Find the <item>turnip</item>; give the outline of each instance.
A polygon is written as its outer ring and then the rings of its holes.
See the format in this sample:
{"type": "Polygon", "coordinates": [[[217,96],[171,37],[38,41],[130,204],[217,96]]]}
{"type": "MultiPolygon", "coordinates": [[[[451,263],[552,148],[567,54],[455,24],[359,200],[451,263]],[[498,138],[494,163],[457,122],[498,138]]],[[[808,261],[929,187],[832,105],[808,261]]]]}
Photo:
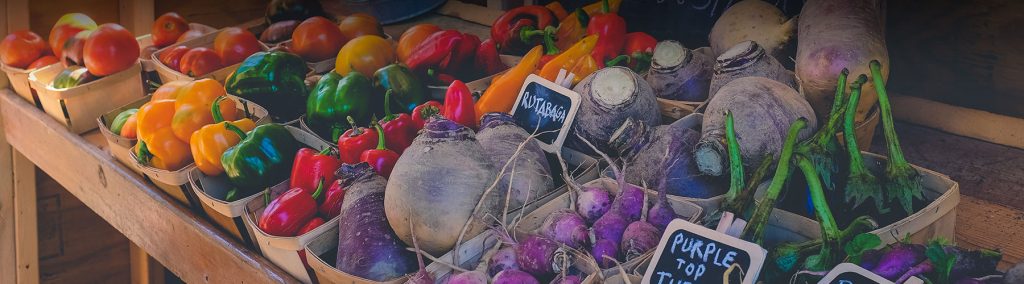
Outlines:
{"type": "Polygon", "coordinates": [[[635,221],[628,226],[625,231],[620,246],[620,252],[626,261],[628,261],[640,256],[656,248],[660,239],[662,231],[646,221],[635,221]]]}
{"type": "Polygon", "coordinates": [[[1024,283],[1024,261],[1015,265],[1005,273],[1003,281],[1004,284],[1024,283]]]}
{"type": "Polygon", "coordinates": [[[610,150],[606,144],[614,130],[620,126],[627,118],[633,118],[643,122],[648,125],[660,125],[661,119],[658,105],[654,92],[648,83],[639,75],[625,67],[609,67],[597,71],[588,76],[575,86],[573,90],[581,95],[582,100],[572,127],[572,132],[579,135],[571,135],[566,139],[567,146],[591,154],[595,153],[583,145],[581,140],[594,141],[600,150],[606,151],[610,150]]]}
{"type": "Polygon", "coordinates": [[[895,280],[904,273],[911,269],[911,267],[925,260],[926,258],[924,252],[925,249],[923,245],[915,244],[898,243],[891,246],[885,254],[881,256],[876,267],[870,271],[889,280],[895,280]]]}
{"type": "Polygon", "coordinates": [[[489,277],[485,273],[478,271],[469,271],[454,275],[448,279],[448,284],[487,284],[489,281],[489,277]]]}
{"type": "Polygon", "coordinates": [[[645,80],[649,83],[657,97],[671,100],[686,101],[703,101],[707,99],[714,63],[714,58],[687,49],[680,43],[673,40],[668,40],[657,43],[652,58],[651,68],[644,76],[645,80]]]}
{"type": "Polygon", "coordinates": [[[797,21],[795,17],[787,20],[785,14],[773,4],[759,0],[745,0],[731,6],[725,10],[712,27],[709,37],[709,41],[715,54],[722,54],[727,49],[742,41],[751,40],[762,46],[771,54],[776,57],[781,57],[783,49],[794,35],[797,21]]]}
{"type": "Polygon", "coordinates": [[[492,284],[539,284],[539,281],[533,276],[528,273],[518,270],[506,270],[497,274],[492,280],[492,284]]]}
{"type": "Polygon", "coordinates": [[[377,174],[369,164],[362,163],[354,165],[344,165],[337,171],[346,189],[346,195],[339,214],[339,226],[344,229],[339,230],[337,261],[336,268],[341,271],[359,277],[375,281],[387,281],[411,273],[416,269],[415,256],[400,243],[385,217],[385,179],[377,174]]]}
{"type": "Polygon", "coordinates": [[[575,210],[566,208],[551,213],[544,221],[539,229],[540,234],[559,243],[575,249],[581,249],[587,243],[588,233],[588,227],[584,220],[575,210]]]}
{"type": "Polygon", "coordinates": [[[579,193],[575,202],[577,211],[588,225],[592,224],[599,218],[611,209],[612,197],[609,191],[599,187],[584,187],[579,193]]]}
{"type": "Polygon", "coordinates": [[[605,260],[604,256],[615,258],[624,233],[629,224],[640,219],[641,215],[644,213],[646,197],[644,190],[626,182],[623,173],[611,158],[587,140],[581,138],[581,141],[605,159],[609,164],[616,178],[620,191],[612,203],[612,208],[596,221],[591,228],[591,242],[593,246],[590,251],[597,260],[601,268],[607,268],[612,265],[605,260]]]}
{"type": "Polygon", "coordinates": [[[615,265],[614,261],[607,260],[610,258],[615,259],[619,249],[619,244],[614,242],[614,240],[606,239],[596,240],[591,250],[591,254],[596,258],[601,258],[597,261],[599,268],[606,269],[612,267],[615,265]]]}
{"type": "Polygon", "coordinates": [[[799,93],[784,84],[763,77],[748,77],[735,80],[723,87],[719,94],[711,99],[705,112],[702,124],[702,136],[694,153],[698,168],[703,173],[714,176],[724,175],[727,159],[725,140],[725,113],[731,110],[737,122],[735,131],[739,142],[743,161],[747,167],[758,165],[766,155],[778,155],[786,136],[786,130],[797,118],[804,118],[808,127],[799,133],[800,140],[807,139],[814,131],[817,123],[813,111],[799,93]]]}
{"type": "Polygon", "coordinates": [[[640,121],[629,118],[613,134],[609,143],[619,154],[624,163],[631,166],[623,170],[627,182],[631,184],[663,184],[670,195],[698,198],[709,198],[725,193],[725,187],[712,177],[701,174],[694,160],[692,150],[700,138],[699,132],[686,126],[687,121],[679,120],[671,124],[651,127],[640,121]],[[667,178],[669,182],[663,183],[659,182],[663,178],[667,178]]]}
{"type": "Polygon", "coordinates": [[[798,85],[792,72],[786,69],[780,62],[770,55],[759,45],[752,41],[745,41],[739,43],[717,56],[709,89],[709,97],[714,99],[724,86],[737,79],[747,77],[762,77],[777,81],[795,89],[798,85]]]}
{"type": "MultiPolygon", "coordinates": [[[[880,60],[885,69],[882,77],[888,78],[889,60],[885,41],[883,0],[850,1],[846,0],[819,0],[805,2],[802,8],[798,25],[798,39],[795,63],[795,72],[800,81],[801,91],[814,108],[819,117],[825,117],[832,101],[833,92],[837,86],[837,79],[842,69],[849,67],[851,74],[868,74],[868,61],[875,59],[880,60]]],[[[867,87],[862,99],[856,107],[856,120],[859,122],[864,120],[876,101],[876,94],[867,87]]]]}
{"type": "Polygon", "coordinates": [[[511,116],[506,113],[489,113],[482,116],[480,123],[480,129],[476,137],[495,168],[502,168],[512,157],[521,143],[527,144],[524,148],[516,157],[512,169],[501,176],[501,180],[497,188],[503,190],[511,187],[510,195],[511,201],[510,208],[518,208],[527,202],[527,196],[539,197],[554,189],[554,184],[545,153],[527,131],[515,124],[511,116]]]}
{"type": "Polygon", "coordinates": [[[497,250],[493,255],[485,259],[488,268],[487,269],[488,274],[492,277],[501,272],[507,270],[519,270],[519,266],[516,259],[516,253],[514,248],[510,246],[506,246],[497,250]]]}
{"type": "MultiPolygon", "coordinates": [[[[668,201],[667,196],[666,184],[668,180],[668,175],[663,175],[658,186],[658,196],[648,211],[645,220],[659,230],[659,233],[664,230],[670,222],[676,218],[676,215],[668,201]]],[[[672,159],[665,159],[661,167],[669,171],[676,165],[676,160],[672,159]]],[[[670,149],[666,149],[666,157],[672,152],[671,148],[679,149],[680,141],[674,141],[672,146],[670,149]]]]}
{"type": "Polygon", "coordinates": [[[521,270],[536,276],[547,276],[555,273],[553,264],[556,252],[560,251],[558,243],[551,239],[538,235],[528,234],[515,245],[517,260],[521,270]]]}
{"type": "Polygon", "coordinates": [[[497,173],[480,144],[475,140],[473,130],[441,117],[433,117],[410,146],[398,160],[388,181],[384,203],[388,220],[399,237],[407,243],[411,243],[411,231],[404,224],[412,220],[423,250],[431,254],[442,254],[452,249],[464,230],[471,236],[476,236],[488,226],[483,216],[500,212],[500,205],[503,198],[502,190],[495,190],[484,196],[489,186],[495,181],[497,173]]]}

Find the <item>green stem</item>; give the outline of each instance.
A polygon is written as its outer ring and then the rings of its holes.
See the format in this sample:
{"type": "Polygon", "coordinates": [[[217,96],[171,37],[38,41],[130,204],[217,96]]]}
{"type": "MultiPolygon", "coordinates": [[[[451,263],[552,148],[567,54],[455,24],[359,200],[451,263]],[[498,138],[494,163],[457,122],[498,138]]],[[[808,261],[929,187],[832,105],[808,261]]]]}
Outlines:
{"type": "Polygon", "coordinates": [[[750,221],[742,234],[742,239],[753,242],[757,244],[762,244],[765,231],[768,219],[775,205],[776,200],[781,193],[784,184],[790,173],[790,162],[799,131],[805,127],[807,122],[806,118],[800,118],[792,123],[789,129],[781,154],[779,163],[774,176],[766,194],[756,208],[750,221]]]}
{"type": "Polygon", "coordinates": [[[813,164],[807,159],[799,155],[796,157],[797,165],[803,173],[809,189],[814,209],[818,220],[822,228],[823,239],[829,242],[838,242],[840,231],[828,204],[821,182],[818,178],[813,164]]]}
{"type": "Polygon", "coordinates": [[[224,199],[225,201],[230,202],[237,200],[238,190],[237,188],[232,188],[232,189],[228,191],[224,199]]]}
{"type": "Polygon", "coordinates": [[[391,101],[393,90],[393,89],[388,88],[385,94],[385,98],[384,107],[385,115],[383,119],[383,121],[388,121],[393,120],[395,116],[391,111],[390,104],[391,106],[391,101]]]}
{"type": "Polygon", "coordinates": [[[575,13],[577,18],[579,22],[581,27],[585,28],[588,26],[590,18],[589,14],[584,10],[579,8],[576,9],[575,13]]]}
{"type": "Polygon", "coordinates": [[[628,64],[631,60],[629,56],[625,55],[620,55],[606,62],[606,66],[616,66],[624,61],[628,64]]]}
{"type": "Polygon", "coordinates": [[[268,205],[269,204],[271,200],[270,195],[270,190],[269,188],[265,190],[264,189],[264,193],[263,197],[264,201],[264,205],[268,205]]]}
{"type": "Polygon", "coordinates": [[[151,153],[148,149],[146,142],[140,139],[137,145],[136,154],[136,161],[144,165],[148,165],[152,157],[151,153]]]}
{"type": "Polygon", "coordinates": [[[734,117],[732,111],[727,111],[725,124],[726,134],[727,148],[729,156],[730,174],[730,188],[725,197],[726,201],[731,202],[738,196],[744,185],[744,175],[742,159],[737,138],[735,132],[734,117]]]}
{"type": "Polygon", "coordinates": [[[602,9],[603,13],[610,13],[610,5],[609,0],[603,0],[602,3],[602,9]]]}
{"type": "Polygon", "coordinates": [[[821,146],[825,145],[834,139],[837,131],[837,127],[843,118],[845,99],[844,101],[847,78],[850,70],[844,68],[841,72],[837,81],[837,86],[829,119],[826,125],[825,131],[819,131],[815,140],[817,145],[821,146]]]}
{"type": "Polygon", "coordinates": [[[224,119],[221,111],[219,105],[223,100],[227,99],[227,96],[218,96],[220,97],[216,98],[211,107],[211,112],[214,122],[215,123],[219,123],[224,121],[224,119]]]}
{"type": "Polygon", "coordinates": [[[729,210],[744,218],[749,218],[747,210],[748,206],[753,198],[757,188],[770,170],[775,158],[773,155],[769,154],[762,160],[762,163],[755,171],[746,185],[746,186],[735,199],[729,210]]]}
{"type": "Polygon", "coordinates": [[[312,198],[315,200],[319,199],[320,195],[323,193],[325,177],[321,177],[318,182],[318,185],[315,191],[312,195],[312,198]]]}
{"type": "Polygon", "coordinates": [[[318,151],[318,155],[327,155],[331,154],[333,150],[329,147],[326,147],[319,152],[318,151]]]}
{"type": "Polygon", "coordinates": [[[907,164],[899,143],[894,127],[891,106],[886,90],[885,83],[881,73],[881,66],[879,61],[873,59],[869,64],[874,85],[877,95],[880,107],[884,134],[886,138],[889,155],[890,165],[895,164],[898,166],[907,164]]]}
{"type": "Polygon", "coordinates": [[[862,74],[850,85],[851,92],[844,119],[844,139],[849,156],[849,167],[852,175],[868,171],[864,165],[860,151],[857,144],[854,126],[857,106],[861,95],[861,86],[866,80],[866,76],[862,74]]]}
{"type": "Polygon", "coordinates": [[[349,123],[352,130],[351,136],[357,136],[362,134],[363,132],[357,125],[353,117],[347,115],[346,119],[348,123],[349,123]]]}
{"type": "Polygon", "coordinates": [[[225,122],[224,124],[225,128],[233,132],[240,137],[240,139],[244,140],[247,136],[243,130],[233,124],[229,122],[225,122]]]}
{"type": "Polygon", "coordinates": [[[385,140],[385,136],[381,126],[377,123],[375,122],[376,120],[375,119],[373,123],[372,121],[372,126],[374,127],[377,132],[378,138],[378,144],[376,149],[379,150],[387,150],[385,140]]]}
{"type": "Polygon", "coordinates": [[[554,35],[556,31],[553,27],[549,26],[544,29],[543,34],[543,41],[546,55],[555,55],[561,52],[557,46],[555,42],[554,35]]]}

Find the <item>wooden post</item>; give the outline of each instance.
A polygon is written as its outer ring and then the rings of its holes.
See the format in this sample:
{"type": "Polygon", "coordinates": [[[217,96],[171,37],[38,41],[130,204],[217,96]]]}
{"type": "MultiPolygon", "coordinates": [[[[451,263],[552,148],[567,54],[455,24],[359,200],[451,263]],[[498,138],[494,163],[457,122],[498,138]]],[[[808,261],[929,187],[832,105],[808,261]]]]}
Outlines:
{"type": "Polygon", "coordinates": [[[165,268],[158,262],[150,256],[144,250],[133,243],[129,243],[129,249],[131,268],[131,283],[136,284],[163,284],[165,279],[165,268]]]}
{"type": "Polygon", "coordinates": [[[37,216],[36,184],[35,175],[36,168],[34,164],[20,153],[12,150],[13,177],[15,230],[17,269],[17,283],[38,283],[40,279],[39,266],[38,231],[37,216]]]}
{"type": "Polygon", "coordinates": [[[155,11],[154,0],[119,0],[119,13],[120,23],[127,29],[137,36],[150,33],[155,17],[155,11]]]}

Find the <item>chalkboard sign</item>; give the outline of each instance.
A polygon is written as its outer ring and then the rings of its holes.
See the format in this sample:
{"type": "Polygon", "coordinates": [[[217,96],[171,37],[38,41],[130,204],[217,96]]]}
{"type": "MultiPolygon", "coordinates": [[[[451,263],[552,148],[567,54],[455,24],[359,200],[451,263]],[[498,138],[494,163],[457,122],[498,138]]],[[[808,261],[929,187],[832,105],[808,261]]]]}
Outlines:
{"type": "Polygon", "coordinates": [[[892,284],[894,283],[855,264],[849,263],[842,263],[830,271],[818,284],[892,284]]]}
{"type": "Polygon", "coordinates": [[[671,222],[664,233],[654,256],[644,275],[643,283],[675,283],[679,284],[700,283],[735,283],[752,284],[757,278],[765,259],[766,251],[757,245],[677,218],[671,222]]]}
{"type": "Polygon", "coordinates": [[[524,128],[527,132],[538,134],[537,139],[543,149],[552,153],[559,151],[572,125],[580,104],[580,95],[574,91],[558,85],[539,76],[532,74],[527,77],[524,83],[511,113],[516,124],[524,128]]]}

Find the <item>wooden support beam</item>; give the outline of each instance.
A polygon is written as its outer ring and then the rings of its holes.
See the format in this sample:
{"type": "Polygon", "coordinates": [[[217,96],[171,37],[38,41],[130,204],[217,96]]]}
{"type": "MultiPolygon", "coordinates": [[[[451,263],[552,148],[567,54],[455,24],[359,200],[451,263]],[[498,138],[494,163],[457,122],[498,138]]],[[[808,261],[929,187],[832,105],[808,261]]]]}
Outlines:
{"type": "Polygon", "coordinates": [[[120,24],[137,36],[151,33],[153,23],[155,18],[155,14],[154,0],[119,0],[119,10],[120,24]]]}
{"type": "Polygon", "coordinates": [[[920,98],[907,96],[894,96],[892,100],[894,117],[899,120],[940,130],[954,134],[973,138],[997,144],[1024,149],[1024,119],[997,114],[985,111],[955,106],[920,98]]]}
{"type": "Polygon", "coordinates": [[[30,27],[29,22],[29,0],[5,0],[5,11],[4,15],[6,19],[6,29],[0,31],[4,31],[5,34],[15,30],[27,29],[30,27]]]}
{"type": "Polygon", "coordinates": [[[144,250],[133,243],[129,243],[131,270],[131,284],[163,284],[165,279],[165,268],[158,262],[154,259],[144,250]]]}
{"type": "MultiPolygon", "coordinates": [[[[17,276],[16,269],[17,265],[16,250],[16,238],[14,182],[12,157],[12,149],[4,137],[0,134],[0,283],[16,283],[17,276]]],[[[3,132],[2,122],[0,124],[0,133],[3,132]]],[[[0,0],[1,3],[5,0],[0,0]]]]}
{"type": "Polygon", "coordinates": [[[40,278],[39,265],[38,231],[37,215],[36,182],[35,178],[36,168],[33,163],[20,153],[15,150],[12,154],[14,189],[15,230],[17,269],[17,283],[39,283],[40,278]]]}

